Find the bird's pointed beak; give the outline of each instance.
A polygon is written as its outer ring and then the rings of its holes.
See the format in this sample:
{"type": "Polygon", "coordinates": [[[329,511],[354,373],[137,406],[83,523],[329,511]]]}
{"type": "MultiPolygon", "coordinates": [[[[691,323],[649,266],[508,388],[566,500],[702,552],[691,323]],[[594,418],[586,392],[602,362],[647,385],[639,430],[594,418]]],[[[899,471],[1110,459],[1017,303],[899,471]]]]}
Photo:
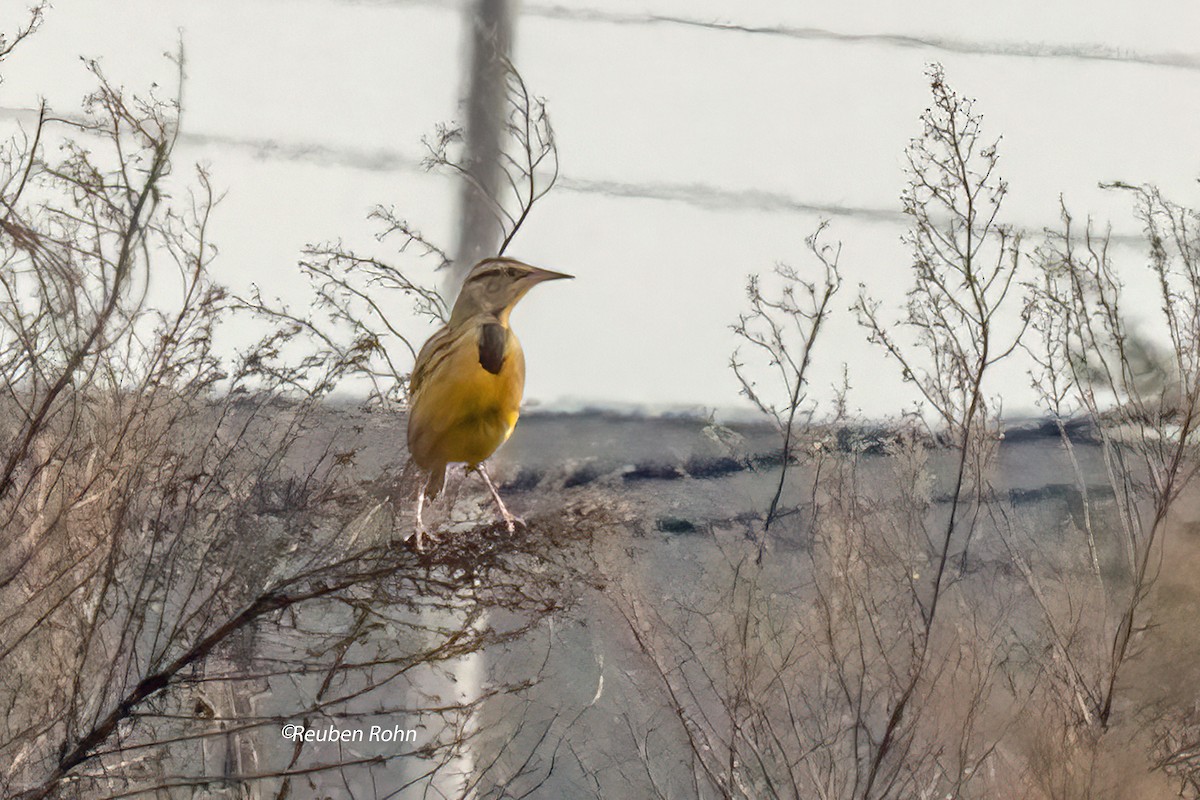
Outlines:
{"type": "Polygon", "coordinates": [[[566,279],[573,279],[575,276],[569,274],[538,268],[534,268],[530,275],[533,280],[538,283],[551,280],[566,279]]]}

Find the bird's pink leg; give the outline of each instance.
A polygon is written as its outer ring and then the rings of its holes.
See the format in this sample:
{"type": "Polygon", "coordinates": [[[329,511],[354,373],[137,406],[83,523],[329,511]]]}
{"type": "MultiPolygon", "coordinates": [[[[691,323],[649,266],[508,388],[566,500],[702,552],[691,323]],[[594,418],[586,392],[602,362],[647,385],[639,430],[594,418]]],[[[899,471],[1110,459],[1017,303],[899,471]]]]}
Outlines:
{"type": "Polygon", "coordinates": [[[511,534],[515,533],[517,522],[524,526],[525,522],[520,518],[515,516],[508,510],[488,473],[485,465],[481,463],[475,467],[480,474],[491,493],[494,499],[508,531],[511,534]]]}
{"type": "Polygon", "coordinates": [[[416,507],[416,516],[415,547],[418,552],[424,552],[423,542],[424,538],[427,534],[432,541],[433,535],[427,531],[426,527],[423,521],[423,508],[426,496],[425,492],[429,482],[428,477],[419,490],[416,507]]]}

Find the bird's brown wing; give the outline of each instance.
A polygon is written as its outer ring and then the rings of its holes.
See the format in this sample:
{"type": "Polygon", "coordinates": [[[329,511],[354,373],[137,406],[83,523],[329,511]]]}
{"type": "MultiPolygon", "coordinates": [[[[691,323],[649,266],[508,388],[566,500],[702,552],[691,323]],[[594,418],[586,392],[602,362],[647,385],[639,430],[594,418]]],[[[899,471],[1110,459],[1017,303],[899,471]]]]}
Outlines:
{"type": "Polygon", "coordinates": [[[429,375],[433,373],[441,361],[451,352],[455,337],[449,326],[443,326],[427,340],[419,352],[409,379],[409,395],[410,401],[414,398],[429,375]]]}

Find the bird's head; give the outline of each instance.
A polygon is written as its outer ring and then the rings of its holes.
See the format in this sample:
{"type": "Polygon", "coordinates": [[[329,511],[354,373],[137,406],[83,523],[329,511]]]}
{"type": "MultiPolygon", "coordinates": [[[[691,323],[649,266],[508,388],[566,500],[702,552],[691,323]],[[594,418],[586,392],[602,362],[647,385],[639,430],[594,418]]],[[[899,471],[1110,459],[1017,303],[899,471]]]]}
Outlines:
{"type": "Polygon", "coordinates": [[[505,321],[512,308],[534,285],[546,281],[574,277],[567,274],[535,267],[511,258],[500,257],[485,259],[479,262],[466,277],[452,313],[452,319],[465,319],[480,313],[493,313],[505,321]]]}

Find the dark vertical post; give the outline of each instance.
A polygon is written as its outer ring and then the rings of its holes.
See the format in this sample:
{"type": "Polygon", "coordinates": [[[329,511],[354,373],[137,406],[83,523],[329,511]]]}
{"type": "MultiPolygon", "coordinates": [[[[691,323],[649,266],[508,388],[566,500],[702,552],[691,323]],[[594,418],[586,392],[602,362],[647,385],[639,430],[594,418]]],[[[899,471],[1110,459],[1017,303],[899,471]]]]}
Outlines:
{"type": "Polygon", "coordinates": [[[484,191],[494,197],[498,195],[502,178],[501,151],[504,136],[507,74],[505,64],[510,55],[512,39],[512,0],[474,0],[467,8],[466,22],[470,40],[470,64],[465,127],[466,166],[473,180],[464,180],[461,192],[460,236],[446,294],[453,299],[467,272],[478,260],[495,254],[502,237],[502,228],[484,191]]]}

